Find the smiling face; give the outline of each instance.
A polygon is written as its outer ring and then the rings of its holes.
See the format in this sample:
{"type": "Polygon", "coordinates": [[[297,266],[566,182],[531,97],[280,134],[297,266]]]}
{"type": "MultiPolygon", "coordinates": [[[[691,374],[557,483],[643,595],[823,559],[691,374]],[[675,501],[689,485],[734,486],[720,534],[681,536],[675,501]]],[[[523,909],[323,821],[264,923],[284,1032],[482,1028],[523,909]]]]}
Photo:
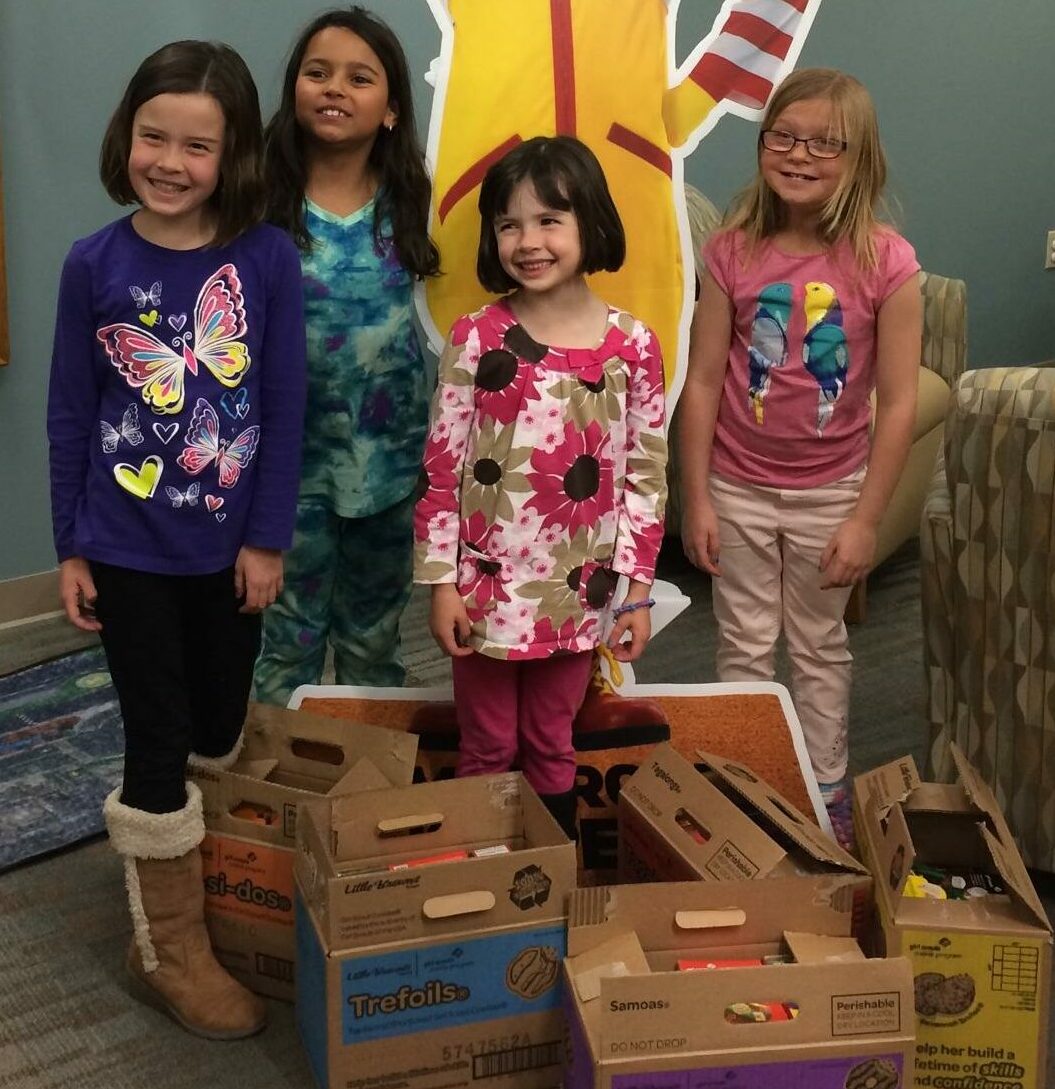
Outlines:
{"type": "Polygon", "coordinates": [[[313,35],[305,49],[295,84],[295,111],[297,123],[309,138],[321,145],[332,147],[372,145],[381,126],[391,127],[398,119],[390,101],[388,80],[382,63],[372,48],[359,35],[340,27],[328,27],[313,35]]]}
{"type": "MultiPolygon", "coordinates": [[[[837,190],[845,173],[847,161],[846,152],[831,160],[811,156],[804,143],[798,142],[787,152],[773,152],[761,146],[759,156],[759,164],[764,181],[782,202],[791,218],[816,215],[837,190]]],[[[798,100],[790,104],[767,124],[767,128],[788,133],[799,139],[832,136],[839,140],[843,136],[833,124],[832,105],[826,98],[798,100]]]]}
{"type": "Polygon", "coordinates": [[[224,144],[225,122],[222,110],[215,98],[205,93],[167,94],[152,97],[138,109],[133,117],[128,167],[129,182],[144,210],[142,215],[161,218],[167,225],[184,224],[192,231],[196,230],[219,183],[224,144]]]}
{"type": "Polygon", "coordinates": [[[525,179],[513,189],[506,210],[496,218],[494,224],[499,260],[504,271],[525,291],[542,293],[554,291],[573,281],[577,282],[582,276],[582,251],[578,221],[573,211],[549,207],[541,201],[532,183],[525,179]]]}

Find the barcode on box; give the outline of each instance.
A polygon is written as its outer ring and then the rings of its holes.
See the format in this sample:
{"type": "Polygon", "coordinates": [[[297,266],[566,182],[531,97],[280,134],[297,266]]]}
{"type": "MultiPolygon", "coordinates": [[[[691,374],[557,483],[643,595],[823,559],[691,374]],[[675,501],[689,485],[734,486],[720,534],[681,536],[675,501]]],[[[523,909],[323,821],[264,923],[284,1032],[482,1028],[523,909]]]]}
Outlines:
{"type": "Polygon", "coordinates": [[[512,1074],[559,1064],[563,1058],[563,1048],[561,1042],[557,1041],[521,1047],[475,1056],[473,1060],[473,1079],[480,1079],[512,1074]]]}
{"type": "Polygon", "coordinates": [[[257,952],[255,959],[255,967],[258,975],[288,983],[292,983],[294,979],[294,966],[291,960],[271,956],[257,952]]]}

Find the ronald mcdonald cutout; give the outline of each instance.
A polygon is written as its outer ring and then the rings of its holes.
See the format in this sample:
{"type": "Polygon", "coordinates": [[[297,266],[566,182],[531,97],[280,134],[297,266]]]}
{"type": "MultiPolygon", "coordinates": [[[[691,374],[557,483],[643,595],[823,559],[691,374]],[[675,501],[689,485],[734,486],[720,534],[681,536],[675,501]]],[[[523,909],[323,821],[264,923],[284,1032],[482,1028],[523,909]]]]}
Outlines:
{"type": "Polygon", "coordinates": [[[488,167],[519,142],[536,135],[574,135],[589,145],[601,161],[627,233],[627,262],[619,272],[597,274],[592,283],[600,297],[633,313],[654,329],[663,349],[669,409],[682,385],[693,299],[691,247],[684,196],[683,161],[724,112],[756,118],[774,87],[793,66],[821,0],[725,0],[709,33],[676,68],[674,46],[678,0],[427,0],[442,33],[441,52],[432,73],[435,90],[427,149],[435,172],[431,231],[442,253],[444,275],[427,282],[420,314],[431,342],[438,347],[456,317],[479,308],[488,298],[475,276],[479,223],[477,204],[479,185],[488,167]]]}

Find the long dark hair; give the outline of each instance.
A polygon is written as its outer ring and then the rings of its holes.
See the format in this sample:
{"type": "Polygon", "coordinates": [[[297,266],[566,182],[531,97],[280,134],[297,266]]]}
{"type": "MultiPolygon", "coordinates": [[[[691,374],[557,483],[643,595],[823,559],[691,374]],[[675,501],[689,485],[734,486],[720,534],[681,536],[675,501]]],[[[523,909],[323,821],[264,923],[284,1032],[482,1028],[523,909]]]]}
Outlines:
{"type": "Polygon", "coordinates": [[[285,72],[280,105],[265,129],[265,167],[269,190],[268,220],[289,232],[302,251],[310,250],[312,240],[304,216],[304,199],[307,176],[304,135],[295,117],[295,88],[303,58],[312,37],[331,26],[347,30],[361,38],[380,59],[387,78],[390,101],[399,121],[392,130],[379,129],[368,160],[378,179],[374,224],[376,244],[382,246],[381,228],[386,219],[391,225],[391,239],[403,267],[418,279],[439,272],[439,254],[427,231],[431,188],[415,126],[408,65],[400,43],[390,28],[373,14],[358,6],[348,9],[334,9],[320,15],[305,28],[294,45],[285,72]]]}
{"type": "Polygon", "coordinates": [[[237,52],[225,44],[185,39],[163,46],[145,59],[134,74],[108,124],[100,152],[100,178],[112,200],[123,206],[138,201],[128,174],[133,120],[138,109],[147,101],[162,94],[207,94],[216,100],[224,114],[225,130],[219,182],[209,201],[217,212],[217,226],[212,245],[225,245],[261,221],[265,210],[261,117],[256,86],[244,61],[237,52]]]}

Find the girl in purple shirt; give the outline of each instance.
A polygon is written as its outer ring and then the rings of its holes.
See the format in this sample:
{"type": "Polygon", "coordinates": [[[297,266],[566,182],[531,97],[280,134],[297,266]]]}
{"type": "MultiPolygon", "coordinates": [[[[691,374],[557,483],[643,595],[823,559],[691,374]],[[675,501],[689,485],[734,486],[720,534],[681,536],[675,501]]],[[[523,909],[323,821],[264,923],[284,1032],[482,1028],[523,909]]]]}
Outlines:
{"type": "Polygon", "coordinates": [[[137,70],[109,124],[101,154],[101,179],[113,199],[138,210],[74,244],[62,270],[48,404],[52,507],[63,607],[74,626],[100,634],[122,711],[126,746],[123,784],[103,805],[112,845],[123,857],[134,932],[127,965],[140,990],[190,1031],[211,1038],[243,1037],[263,1027],[266,1007],[217,964],[204,927],[200,843],[204,835],[201,792],[185,778],[189,758],[232,762],[237,753],[260,636],[260,611],[274,601],[282,583],[282,552],[291,542],[297,488],[304,396],[304,338],[298,255],[285,233],[263,224],[262,135],[256,88],[241,57],[224,45],[184,40],[155,51],[137,70]]]}

